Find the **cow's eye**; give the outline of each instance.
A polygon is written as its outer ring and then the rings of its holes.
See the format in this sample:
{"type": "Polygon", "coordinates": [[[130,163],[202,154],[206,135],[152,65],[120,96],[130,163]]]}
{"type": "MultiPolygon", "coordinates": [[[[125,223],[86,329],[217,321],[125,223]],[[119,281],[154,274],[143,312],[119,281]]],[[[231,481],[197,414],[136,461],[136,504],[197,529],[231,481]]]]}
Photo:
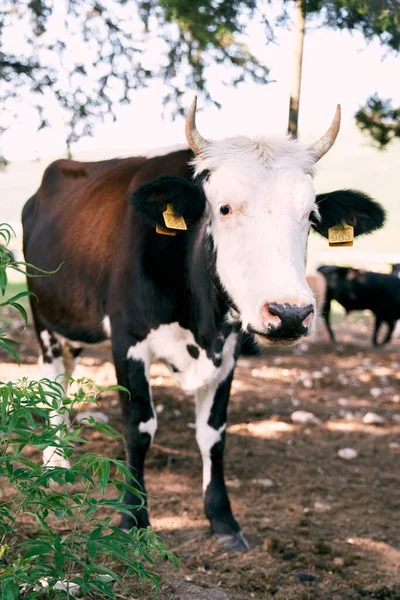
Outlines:
{"type": "Polygon", "coordinates": [[[224,204],[220,206],[219,210],[221,215],[226,216],[230,214],[232,214],[232,210],[231,206],[227,204],[224,204]]]}

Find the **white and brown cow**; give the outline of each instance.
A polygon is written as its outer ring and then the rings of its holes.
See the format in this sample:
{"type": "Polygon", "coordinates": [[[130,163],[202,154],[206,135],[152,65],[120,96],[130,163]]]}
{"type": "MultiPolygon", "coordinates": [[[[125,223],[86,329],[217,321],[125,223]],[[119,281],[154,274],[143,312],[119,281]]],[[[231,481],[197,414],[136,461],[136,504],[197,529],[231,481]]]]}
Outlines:
{"type": "MultiPolygon", "coordinates": [[[[149,386],[149,369],[153,360],[164,360],[187,393],[194,395],[196,407],[196,436],[203,462],[203,486],[206,514],[221,544],[232,551],[249,548],[233,515],[224,481],[223,460],[228,399],[235,366],[239,331],[253,333],[261,346],[293,345],[313,329],[314,299],[305,277],[307,241],[311,227],[326,237],[328,228],[346,219],[359,235],[383,226],[384,213],[379,204],[359,192],[338,191],[316,196],[312,180],[315,163],[332,147],[339,129],[340,117],[339,107],[329,131],[310,147],[289,139],[235,137],[221,141],[207,141],[198,133],[195,123],[196,99],[188,114],[186,132],[189,149],[152,158],[138,157],[89,163],[61,160],[48,166],[38,192],[27,202],[23,212],[25,260],[48,271],[64,263],[58,274],[44,279],[28,279],[29,287],[41,300],[31,302],[46,375],[54,377],[66,370],[62,360],[63,352],[76,359],[81,347],[111,338],[118,383],[131,391],[120,395],[126,431],[129,467],[144,489],[144,458],[156,431],[157,423],[149,386]],[[188,229],[171,236],[159,234],[155,229],[164,226],[163,213],[169,203],[185,221],[188,229]]],[[[148,511],[141,510],[122,517],[121,527],[148,526],[148,511]]],[[[125,502],[135,504],[135,496],[128,491],[125,502]]],[[[44,454],[47,461],[54,452],[52,447],[44,454]]]]}

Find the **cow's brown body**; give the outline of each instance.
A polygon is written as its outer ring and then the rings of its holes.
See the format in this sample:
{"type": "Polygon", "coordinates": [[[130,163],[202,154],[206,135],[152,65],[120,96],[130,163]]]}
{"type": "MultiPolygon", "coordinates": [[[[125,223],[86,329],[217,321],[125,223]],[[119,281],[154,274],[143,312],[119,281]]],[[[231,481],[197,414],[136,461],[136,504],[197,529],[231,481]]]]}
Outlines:
{"type": "Polygon", "coordinates": [[[187,162],[192,157],[189,150],[150,159],[139,157],[93,162],[81,162],[69,160],[60,160],[53,163],[46,169],[39,191],[26,203],[23,214],[25,234],[24,239],[24,254],[29,256],[29,262],[47,271],[54,271],[62,264],[58,272],[50,277],[29,280],[29,287],[41,300],[35,311],[36,317],[42,317],[47,324],[70,329],[68,336],[77,341],[97,342],[104,338],[102,320],[107,312],[105,304],[110,277],[113,267],[120,268],[125,253],[118,248],[128,224],[128,236],[131,232],[131,209],[129,198],[137,187],[166,173],[173,175],[190,178],[190,172],[187,162]]]}

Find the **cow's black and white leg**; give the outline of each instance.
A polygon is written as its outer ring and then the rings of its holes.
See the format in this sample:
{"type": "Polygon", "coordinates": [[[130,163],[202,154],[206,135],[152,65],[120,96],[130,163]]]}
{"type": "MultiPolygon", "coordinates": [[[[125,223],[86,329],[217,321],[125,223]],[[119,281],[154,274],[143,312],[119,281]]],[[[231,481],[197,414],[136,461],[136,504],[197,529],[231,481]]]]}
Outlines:
{"type": "MultiPolygon", "coordinates": [[[[73,374],[71,369],[72,363],[65,365],[64,358],[65,351],[60,341],[56,338],[52,332],[46,329],[42,329],[38,331],[40,347],[39,366],[41,379],[46,379],[57,382],[63,386],[65,396],[68,384],[64,376],[65,372],[73,374]]],[[[67,458],[54,446],[49,446],[43,450],[43,462],[45,466],[57,466],[66,468],[70,468],[70,464],[67,458]]],[[[62,410],[61,401],[61,396],[57,395],[59,399],[59,405],[57,409],[50,411],[50,424],[54,427],[59,427],[64,424],[68,426],[70,424],[68,411],[62,410]]],[[[48,386],[50,393],[52,387],[48,386]]]]}
{"type": "Polygon", "coordinates": [[[61,345],[64,364],[64,371],[65,375],[63,383],[65,394],[67,394],[69,386],[70,380],[69,380],[73,375],[74,371],[76,367],[79,362],[80,356],[82,352],[82,347],[74,345],[71,345],[68,341],[64,341],[61,345]]]}
{"type": "MultiPolygon", "coordinates": [[[[146,340],[129,346],[127,351],[123,353],[118,349],[114,352],[118,383],[129,390],[130,396],[125,392],[120,392],[120,397],[126,437],[128,466],[134,478],[126,482],[135,488],[145,492],[144,477],[144,465],[146,454],[154,437],[157,426],[156,414],[152,402],[149,381],[150,361],[151,363],[149,348],[146,340]]],[[[124,529],[130,529],[135,526],[146,527],[150,524],[148,516],[147,499],[144,506],[140,507],[140,501],[133,491],[127,490],[124,497],[124,503],[138,507],[131,509],[131,515],[122,514],[120,527],[124,529]]]]}
{"type": "Polygon", "coordinates": [[[205,513],[211,524],[211,531],[223,548],[232,551],[247,551],[249,546],[241,531],[239,526],[232,513],[224,478],[224,457],[225,433],[227,417],[227,408],[233,374],[233,369],[228,375],[218,386],[214,384],[200,389],[196,392],[196,439],[201,452],[203,464],[203,489],[205,508],[205,513]]]}

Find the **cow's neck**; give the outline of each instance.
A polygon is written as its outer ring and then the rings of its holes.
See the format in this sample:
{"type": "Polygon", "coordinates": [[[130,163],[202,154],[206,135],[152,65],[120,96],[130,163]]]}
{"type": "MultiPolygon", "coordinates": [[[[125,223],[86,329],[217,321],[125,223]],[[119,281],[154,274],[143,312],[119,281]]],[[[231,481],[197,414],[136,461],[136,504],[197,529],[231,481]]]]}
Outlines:
{"type": "Polygon", "coordinates": [[[188,232],[178,233],[175,238],[157,234],[154,226],[150,226],[141,215],[135,215],[133,232],[128,226],[122,242],[123,246],[130,246],[130,253],[125,253],[127,260],[118,267],[119,277],[118,284],[122,286],[129,282],[129,303],[132,314],[141,316],[140,333],[145,338],[148,329],[156,329],[161,324],[176,322],[182,327],[191,331],[197,343],[205,349],[210,358],[215,352],[215,345],[222,336],[225,340],[231,332],[240,328],[239,324],[232,321],[232,305],[217,277],[215,267],[215,255],[211,238],[207,234],[207,223],[203,220],[189,228],[188,232]],[[151,298],[159,299],[156,312],[151,298]],[[134,280],[129,276],[132,272],[136,274],[134,280]],[[137,281],[141,282],[139,294],[137,281]]]}
{"type": "Polygon", "coordinates": [[[202,221],[191,233],[188,245],[186,269],[186,274],[191,302],[191,326],[201,346],[212,353],[217,339],[221,338],[221,333],[225,339],[231,331],[238,331],[241,323],[233,322],[232,315],[235,311],[232,303],[220,282],[216,270],[216,258],[212,236],[207,231],[207,221],[202,221]]]}

